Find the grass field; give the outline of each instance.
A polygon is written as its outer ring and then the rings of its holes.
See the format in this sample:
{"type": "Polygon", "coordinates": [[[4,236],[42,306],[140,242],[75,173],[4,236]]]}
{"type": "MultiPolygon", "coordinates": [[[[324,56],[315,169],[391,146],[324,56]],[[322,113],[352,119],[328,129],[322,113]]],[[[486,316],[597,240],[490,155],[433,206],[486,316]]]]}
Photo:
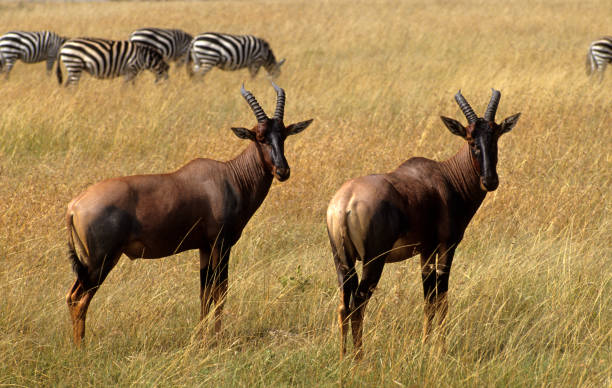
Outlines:
{"type": "Polygon", "coordinates": [[[65,207],[72,197],[94,182],[114,176],[172,171],[197,156],[228,160],[247,144],[230,133],[231,126],[253,126],[256,120],[238,91],[243,80],[269,113],[274,112],[275,94],[264,74],[251,81],[246,70],[234,72],[211,71],[203,80],[188,80],[184,70],[171,69],[169,82],[154,86],[152,74],[144,73],[133,88],[121,80],[99,81],[85,75],[76,89],[67,91],[45,75],[44,64],[17,63],[8,82],[1,80],[0,141],[0,386],[387,386],[489,386],[612,387],[612,94],[612,68],[600,84],[586,77],[584,63],[589,42],[611,32],[610,0],[533,2],[529,1],[338,1],[46,3],[0,3],[0,31],[50,29],[67,36],[91,36],[125,39],[133,29],[146,26],[179,27],[193,34],[210,31],[254,34],[268,39],[278,58],[288,58],[277,81],[287,91],[286,124],[312,118],[316,121],[304,132],[287,140],[285,152],[293,173],[288,182],[275,184],[233,250],[223,335],[217,345],[201,345],[197,332],[199,313],[199,261],[194,251],[161,260],[131,261],[123,257],[91,302],[84,350],[74,348],[64,296],[74,280],[66,254],[65,207]],[[499,142],[499,190],[488,195],[457,251],[451,276],[448,351],[441,355],[433,345],[421,346],[422,296],[418,258],[387,266],[365,316],[365,360],[340,362],[336,309],[339,294],[324,222],[327,202],[344,181],[357,176],[391,170],[415,154],[440,160],[453,156],[462,143],[441,124],[440,114],[465,121],[453,98],[458,88],[481,116],[489,100],[491,86],[502,91],[497,120],[522,111],[518,126],[499,142]]]}

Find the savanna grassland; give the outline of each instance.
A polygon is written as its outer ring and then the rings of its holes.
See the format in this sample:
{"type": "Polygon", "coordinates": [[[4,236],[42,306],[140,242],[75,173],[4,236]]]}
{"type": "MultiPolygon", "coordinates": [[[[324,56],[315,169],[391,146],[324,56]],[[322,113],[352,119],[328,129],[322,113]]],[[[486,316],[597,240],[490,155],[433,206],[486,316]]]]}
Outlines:
{"type": "Polygon", "coordinates": [[[193,34],[208,31],[250,33],[266,38],[279,58],[288,58],[277,81],[287,91],[286,123],[315,118],[309,129],[287,140],[285,150],[293,174],[287,182],[275,184],[232,252],[223,336],[217,344],[201,345],[199,333],[199,259],[195,251],[160,260],[121,260],[96,295],[89,310],[84,349],[74,348],[65,296],[74,279],[67,257],[64,211],[69,200],[93,182],[115,176],[172,171],[197,156],[228,160],[247,145],[231,133],[230,126],[253,126],[256,120],[238,91],[243,80],[270,114],[276,97],[263,71],[252,81],[246,70],[234,72],[211,71],[203,80],[191,80],[173,65],[168,82],[155,86],[151,73],[143,73],[133,87],[120,80],[100,81],[85,75],[74,90],[59,88],[54,77],[46,77],[43,64],[16,64],[9,81],[0,80],[0,386],[368,386],[492,386],[609,387],[612,383],[612,67],[601,84],[585,76],[584,61],[589,42],[612,31],[610,0],[580,1],[366,1],[326,1],[45,3],[0,3],[0,31],[50,29],[67,36],[90,36],[125,39],[134,28],[149,26],[181,28],[193,34]],[[499,140],[499,189],[488,195],[457,250],[451,275],[447,352],[421,343],[423,305],[418,258],[387,266],[366,312],[364,361],[338,360],[337,284],[324,222],[327,202],[343,182],[352,177],[391,170],[415,154],[439,160],[452,156],[463,144],[442,125],[440,114],[465,121],[453,98],[459,88],[480,115],[489,101],[491,86],[502,91],[497,120],[522,111],[517,127],[499,140]]]}

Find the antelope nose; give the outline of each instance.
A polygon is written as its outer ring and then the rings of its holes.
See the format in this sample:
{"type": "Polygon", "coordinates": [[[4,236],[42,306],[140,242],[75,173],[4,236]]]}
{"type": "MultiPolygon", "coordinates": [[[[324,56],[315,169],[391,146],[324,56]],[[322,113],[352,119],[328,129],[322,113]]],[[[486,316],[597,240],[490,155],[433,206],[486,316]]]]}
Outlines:
{"type": "Polygon", "coordinates": [[[496,190],[499,184],[499,182],[498,177],[495,176],[491,177],[481,178],[481,187],[486,191],[492,191],[496,190]]]}
{"type": "Polygon", "coordinates": [[[275,175],[277,179],[281,182],[282,182],[288,179],[290,175],[290,168],[286,167],[288,168],[275,168],[275,175]]]}

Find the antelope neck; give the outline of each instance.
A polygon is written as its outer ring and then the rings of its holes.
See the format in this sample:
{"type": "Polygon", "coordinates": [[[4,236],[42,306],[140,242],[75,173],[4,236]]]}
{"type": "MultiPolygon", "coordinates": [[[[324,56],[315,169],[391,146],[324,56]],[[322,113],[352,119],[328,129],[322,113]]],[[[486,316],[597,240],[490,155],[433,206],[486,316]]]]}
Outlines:
{"type": "Polygon", "coordinates": [[[469,145],[466,143],[454,156],[445,161],[441,162],[442,168],[451,184],[460,195],[465,203],[475,205],[474,212],[485,198],[486,192],[481,189],[480,180],[480,175],[477,168],[477,163],[473,159],[469,145]]]}
{"type": "Polygon", "coordinates": [[[231,179],[242,195],[242,196],[251,206],[248,207],[256,209],[263,201],[272,183],[273,175],[266,170],[262,146],[255,142],[251,142],[242,153],[226,163],[231,173],[231,179]]]}

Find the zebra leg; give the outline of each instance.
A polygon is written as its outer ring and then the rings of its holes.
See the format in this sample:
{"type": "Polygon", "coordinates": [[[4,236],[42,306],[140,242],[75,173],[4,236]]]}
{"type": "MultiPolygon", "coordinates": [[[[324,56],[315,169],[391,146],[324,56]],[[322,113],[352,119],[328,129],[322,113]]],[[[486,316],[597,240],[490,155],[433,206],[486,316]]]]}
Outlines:
{"type": "Polygon", "coordinates": [[[55,58],[51,57],[47,59],[46,64],[46,68],[47,76],[51,76],[54,62],[55,62],[55,58]]]}
{"type": "Polygon", "coordinates": [[[213,67],[214,66],[208,63],[201,63],[195,65],[193,71],[194,69],[194,73],[202,77],[206,75],[213,67]]]}
{"type": "Polygon", "coordinates": [[[194,73],[194,61],[192,57],[191,52],[187,52],[189,53],[185,56],[185,65],[187,74],[189,77],[189,78],[193,77],[194,73]]]}
{"type": "Polygon", "coordinates": [[[67,80],[64,87],[68,87],[70,85],[77,85],[79,81],[82,74],[82,69],[67,69],[67,80]]]}
{"type": "Polygon", "coordinates": [[[67,74],[66,78],[65,87],[69,87],[71,85],[77,85],[79,81],[83,71],[87,71],[94,76],[95,72],[91,69],[88,69],[86,63],[82,59],[76,58],[72,58],[68,61],[66,58],[62,58],[58,60],[58,82],[61,78],[59,75],[60,73],[60,68],[62,61],[66,69],[67,74]]]}
{"type": "Polygon", "coordinates": [[[254,64],[256,65],[249,66],[249,71],[252,79],[254,79],[257,75],[260,69],[261,65],[262,64],[254,64]]]}
{"type": "Polygon", "coordinates": [[[182,56],[175,60],[176,64],[176,67],[179,68],[183,66],[188,64],[188,54],[183,56],[182,56]]]}
{"type": "Polygon", "coordinates": [[[125,76],[125,83],[126,85],[129,81],[133,85],[135,85],[135,79],[139,72],[137,68],[136,67],[132,65],[128,65],[125,76]]]}
{"type": "Polygon", "coordinates": [[[8,58],[5,59],[4,67],[5,65],[4,72],[6,73],[5,76],[5,80],[7,80],[9,79],[9,75],[16,61],[16,58],[10,57],[8,58]]]}
{"type": "Polygon", "coordinates": [[[606,68],[607,64],[608,63],[604,61],[598,68],[599,83],[600,82],[602,82],[604,77],[604,72],[606,68]]]}

